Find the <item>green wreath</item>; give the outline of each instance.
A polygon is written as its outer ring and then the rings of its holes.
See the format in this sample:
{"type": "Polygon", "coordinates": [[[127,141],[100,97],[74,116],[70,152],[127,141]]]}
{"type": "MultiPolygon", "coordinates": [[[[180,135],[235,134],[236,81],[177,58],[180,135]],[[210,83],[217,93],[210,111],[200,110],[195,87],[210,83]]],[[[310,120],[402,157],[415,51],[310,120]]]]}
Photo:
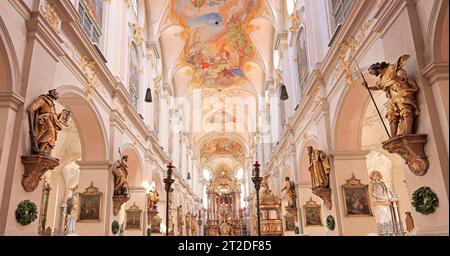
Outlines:
{"type": "Polygon", "coordinates": [[[439,201],[437,195],[428,187],[421,187],[413,193],[412,200],[412,204],[416,211],[423,214],[424,215],[428,215],[434,212],[438,206],[439,201]]]}
{"type": "Polygon", "coordinates": [[[120,225],[119,224],[115,219],[112,223],[112,228],[111,226],[112,230],[112,232],[115,236],[119,231],[120,229],[120,225]]]}
{"type": "Polygon", "coordinates": [[[331,215],[330,215],[326,218],[326,222],[327,228],[331,231],[333,231],[335,228],[335,218],[331,215]]]}
{"type": "Polygon", "coordinates": [[[17,222],[24,226],[28,225],[37,219],[37,205],[29,200],[26,200],[19,203],[15,212],[15,214],[17,222]]]}

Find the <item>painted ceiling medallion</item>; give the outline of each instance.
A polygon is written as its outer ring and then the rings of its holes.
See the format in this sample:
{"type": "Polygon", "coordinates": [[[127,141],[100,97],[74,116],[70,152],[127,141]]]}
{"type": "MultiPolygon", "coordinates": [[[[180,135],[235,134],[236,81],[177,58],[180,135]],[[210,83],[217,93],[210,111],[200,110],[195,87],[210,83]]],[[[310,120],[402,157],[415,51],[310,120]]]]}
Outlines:
{"type": "Polygon", "coordinates": [[[179,35],[185,42],[184,49],[180,61],[180,66],[191,66],[192,85],[204,87],[222,87],[239,84],[247,79],[245,74],[246,64],[256,58],[256,49],[248,34],[256,29],[249,23],[255,18],[260,16],[263,10],[263,0],[171,0],[170,15],[174,23],[183,27],[183,32],[179,35]]]}

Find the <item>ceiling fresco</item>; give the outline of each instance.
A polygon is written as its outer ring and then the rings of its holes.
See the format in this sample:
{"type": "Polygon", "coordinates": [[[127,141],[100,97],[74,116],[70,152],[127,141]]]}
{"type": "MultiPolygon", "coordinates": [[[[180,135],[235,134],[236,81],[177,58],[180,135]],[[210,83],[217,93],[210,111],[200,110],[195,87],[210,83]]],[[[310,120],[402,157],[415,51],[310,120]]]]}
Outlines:
{"type": "Polygon", "coordinates": [[[201,150],[201,154],[202,156],[206,156],[214,154],[224,154],[236,156],[241,155],[243,152],[243,148],[241,144],[227,138],[218,138],[213,140],[209,141],[202,146],[201,150]]]}
{"type": "Polygon", "coordinates": [[[185,42],[179,65],[192,67],[188,74],[192,76],[191,85],[195,86],[213,88],[221,88],[233,85],[238,85],[247,80],[246,71],[250,68],[246,64],[256,58],[256,49],[250,38],[249,34],[257,28],[251,25],[250,22],[261,15],[263,10],[263,0],[170,0],[170,15],[173,22],[184,29],[179,35],[185,42]]]}

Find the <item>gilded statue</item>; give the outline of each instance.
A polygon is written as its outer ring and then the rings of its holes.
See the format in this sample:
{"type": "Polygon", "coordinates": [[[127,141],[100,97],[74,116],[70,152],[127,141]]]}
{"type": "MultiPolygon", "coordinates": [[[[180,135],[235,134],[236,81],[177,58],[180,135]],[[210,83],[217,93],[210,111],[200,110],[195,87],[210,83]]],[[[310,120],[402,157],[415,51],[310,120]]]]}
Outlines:
{"type": "Polygon", "coordinates": [[[311,175],[312,188],[329,188],[329,176],[331,168],[330,162],[328,157],[323,151],[319,150],[315,150],[312,146],[308,146],[308,154],[310,163],[308,169],[310,171],[311,175]]]}
{"type": "Polygon", "coordinates": [[[372,64],[369,70],[370,74],[380,78],[376,85],[372,87],[368,86],[367,82],[363,82],[364,86],[371,90],[382,90],[385,92],[388,102],[386,117],[389,120],[391,137],[404,134],[412,134],[414,119],[419,116],[420,112],[415,96],[415,95],[419,90],[419,88],[415,82],[408,78],[408,74],[403,68],[410,56],[408,55],[404,55],[398,59],[397,63],[391,64],[385,62],[372,64]]]}
{"type": "Polygon", "coordinates": [[[191,218],[191,235],[193,236],[197,234],[195,234],[196,232],[196,224],[197,226],[196,219],[197,215],[192,215],[191,218]]]}
{"type": "Polygon", "coordinates": [[[174,232],[174,228],[173,215],[170,215],[170,217],[168,223],[168,227],[165,228],[168,228],[169,233],[170,233],[174,232]]]}
{"type": "Polygon", "coordinates": [[[114,175],[114,195],[117,196],[127,196],[129,195],[129,191],[127,179],[128,173],[128,157],[127,155],[123,155],[120,160],[117,160],[116,163],[111,164],[110,167],[114,175]]]}
{"type": "Polygon", "coordinates": [[[289,177],[286,177],[285,180],[285,187],[280,191],[285,191],[286,189],[286,192],[283,198],[287,198],[289,208],[296,208],[296,196],[295,187],[295,183],[291,181],[289,177]]]}
{"type": "Polygon", "coordinates": [[[151,190],[147,198],[148,202],[148,209],[155,209],[157,208],[157,204],[159,201],[160,200],[159,196],[159,192],[155,189],[154,189],[152,190],[151,190]]]}
{"type": "Polygon", "coordinates": [[[186,227],[189,228],[191,223],[191,215],[189,212],[185,215],[185,219],[186,227]]]}
{"type": "Polygon", "coordinates": [[[301,20],[297,11],[294,11],[290,16],[291,21],[292,25],[291,24],[290,31],[293,32],[297,32],[299,29],[301,22],[301,20]]]}
{"type": "Polygon", "coordinates": [[[261,186],[262,186],[264,194],[265,193],[270,193],[271,191],[269,185],[269,180],[270,176],[269,175],[265,175],[267,176],[264,176],[261,186]]]}
{"type": "Polygon", "coordinates": [[[59,99],[59,94],[57,90],[54,89],[49,91],[47,95],[41,95],[31,104],[27,110],[29,120],[31,144],[31,151],[33,155],[51,156],[51,153],[55,145],[57,138],[57,133],[63,129],[63,128],[68,126],[67,123],[70,117],[70,111],[64,108],[61,113],[58,114],[56,110],[55,103],[59,99]]]}
{"type": "Polygon", "coordinates": [[[182,213],[182,207],[181,205],[177,207],[177,217],[178,231],[179,235],[183,235],[183,231],[184,219],[182,213]]]}

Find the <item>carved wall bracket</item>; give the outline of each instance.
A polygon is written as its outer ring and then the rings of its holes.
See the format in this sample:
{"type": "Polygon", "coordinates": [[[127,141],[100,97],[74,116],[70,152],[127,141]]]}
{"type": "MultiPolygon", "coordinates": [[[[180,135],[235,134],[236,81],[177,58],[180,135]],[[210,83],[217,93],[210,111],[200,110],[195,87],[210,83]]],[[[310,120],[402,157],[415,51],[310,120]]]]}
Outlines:
{"type": "Polygon", "coordinates": [[[425,156],[424,147],[427,142],[427,134],[404,134],[406,135],[401,135],[386,141],[382,143],[383,148],[390,153],[395,153],[401,156],[405,161],[412,173],[418,176],[422,176],[426,174],[429,167],[429,162],[426,155],[425,156]]]}
{"type": "Polygon", "coordinates": [[[22,185],[26,192],[33,192],[38,186],[41,178],[43,174],[45,174],[48,170],[52,170],[59,165],[59,159],[54,158],[46,156],[36,155],[31,155],[27,156],[22,156],[22,163],[25,167],[24,174],[22,180],[22,185]]]}
{"type": "Polygon", "coordinates": [[[129,200],[129,197],[125,195],[115,195],[117,196],[113,196],[113,212],[114,216],[117,216],[121,208],[121,206],[129,200]]]}
{"type": "Polygon", "coordinates": [[[312,191],[312,193],[316,195],[322,199],[326,208],[329,210],[333,209],[332,208],[331,192],[332,192],[330,188],[313,188],[312,191]]]}

